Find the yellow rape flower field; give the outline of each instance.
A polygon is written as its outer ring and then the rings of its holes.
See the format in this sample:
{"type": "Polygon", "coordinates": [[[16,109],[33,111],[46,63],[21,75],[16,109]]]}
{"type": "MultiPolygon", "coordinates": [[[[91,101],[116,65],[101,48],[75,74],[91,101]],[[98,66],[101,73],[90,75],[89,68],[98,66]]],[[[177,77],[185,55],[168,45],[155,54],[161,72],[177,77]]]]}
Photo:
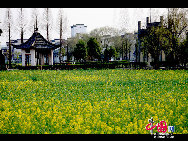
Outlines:
{"type": "MultiPolygon", "coordinates": [[[[148,119],[153,118],[156,124],[165,119],[167,126],[175,126],[175,134],[188,134],[188,105],[187,101],[188,91],[188,71],[184,70],[134,70],[110,69],[108,70],[41,70],[0,71],[0,133],[3,134],[13,134],[11,133],[22,134],[77,134],[150,134],[150,131],[146,130],[145,128],[148,123],[148,119]]],[[[157,132],[156,127],[153,133],[157,132]]]]}

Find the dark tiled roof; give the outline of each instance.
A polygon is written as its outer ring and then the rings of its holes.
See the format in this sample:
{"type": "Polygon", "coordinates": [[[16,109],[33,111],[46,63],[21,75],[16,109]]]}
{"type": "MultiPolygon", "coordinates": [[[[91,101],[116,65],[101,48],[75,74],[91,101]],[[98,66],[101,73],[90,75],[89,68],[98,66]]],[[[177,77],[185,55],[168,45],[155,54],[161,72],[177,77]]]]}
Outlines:
{"type": "Polygon", "coordinates": [[[49,49],[55,49],[59,47],[59,46],[53,44],[47,41],[40,33],[36,32],[26,41],[26,42],[19,45],[13,45],[15,48],[20,49],[29,49],[33,48],[38,49],[46,49],[44,48],[49,49]]]}

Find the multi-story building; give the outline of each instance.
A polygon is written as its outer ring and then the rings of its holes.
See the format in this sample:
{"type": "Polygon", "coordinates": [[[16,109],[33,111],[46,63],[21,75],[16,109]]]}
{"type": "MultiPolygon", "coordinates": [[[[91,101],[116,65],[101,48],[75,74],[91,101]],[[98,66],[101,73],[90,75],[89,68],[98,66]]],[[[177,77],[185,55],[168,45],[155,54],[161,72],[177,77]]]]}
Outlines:
{"type": "Polygon", "coordinates": [[[108,47],[112,46],[113,44],[111,40],[112,36],[111,38],[111,35],[103,35],[100,40],[101,40],[102,53],[103,51],[104,53],[104,50],[108,47]]]}
{"type": "MultiPolygon", "coordinates": [[[[126,33],[124,34],[118,37],[122,38],[121,39],[121,40],[119,44],[120,48],[121,48],[117,57],[118,60],[126,60],[133,61],[135,60],[135,56],[134,54],[135,50],[135,46],[136,40],[135,34],[131,33],[126,33]]],[[[102,53],[104,53],[105,49],[111,46],[115,46],[114,40],[118,40],[117,37],[109,35],[104,35],[100,38],[101,42],[102,53]]],[[[115,60],[116,59],[112,57],[111,60],[115,60]]]]}
{"type": "Polygon", "coordinates": [[[128,60],[132,62],[136,61],[135,60],[135,54],[134,56],[135,50],[136,36],[135,34],[131,33],[125,33],[126,34],[122,35],[124,39],[125,38],[122,43],[123,47],[124,45],[123,53],[124,51],[124,56],[122,59],[120,56],[120,60],[125,60],[123,59],[128,60]]]}
{"type": "Polygon", "coordinates": [[[78,34],[82,34],[87,32],[87,26],[86,26],[83,24],[77,24],[72,26],[71,27],[71,37],[75,37],[77,33],[78,34]]]}

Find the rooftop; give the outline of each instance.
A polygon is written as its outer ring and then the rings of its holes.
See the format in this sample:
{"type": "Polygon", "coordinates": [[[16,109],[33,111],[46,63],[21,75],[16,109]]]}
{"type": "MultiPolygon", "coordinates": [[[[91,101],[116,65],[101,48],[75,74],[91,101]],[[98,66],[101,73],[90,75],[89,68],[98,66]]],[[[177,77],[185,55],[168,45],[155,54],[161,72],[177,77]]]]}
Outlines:
{"type": "Polygon", "coordinates": [[[85,24],[76,24],[72,26],[71,27],[71,28],[81,25],[85,26],[83,27],[88,27],[83,25],[85,24]]]}
{"type": "Polygon", "coordinates": [[[14,48],[21,49],[28,49],[33,48],[38,49],[42,49],[46,48],[51,49],[55,49],[59,47],[58,45],[55,45],[46,40],[39,32],[34,32],[32,36],[25,42],[19,45],[14,45],[13,44],[14,48]]]}

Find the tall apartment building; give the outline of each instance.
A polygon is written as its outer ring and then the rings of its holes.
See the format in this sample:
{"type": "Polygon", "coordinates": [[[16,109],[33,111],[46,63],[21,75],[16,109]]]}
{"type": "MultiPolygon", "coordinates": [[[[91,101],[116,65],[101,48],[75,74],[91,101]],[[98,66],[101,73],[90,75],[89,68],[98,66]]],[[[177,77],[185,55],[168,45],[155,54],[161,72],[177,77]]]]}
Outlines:
{"type": "Polygon", "coordinates": [[[86,33],[87,28],[88,27],[83,25],[85,24],[78,24],[71,26],[71,37],[75,37],[77,35],[75,34],[86,33]]]}

